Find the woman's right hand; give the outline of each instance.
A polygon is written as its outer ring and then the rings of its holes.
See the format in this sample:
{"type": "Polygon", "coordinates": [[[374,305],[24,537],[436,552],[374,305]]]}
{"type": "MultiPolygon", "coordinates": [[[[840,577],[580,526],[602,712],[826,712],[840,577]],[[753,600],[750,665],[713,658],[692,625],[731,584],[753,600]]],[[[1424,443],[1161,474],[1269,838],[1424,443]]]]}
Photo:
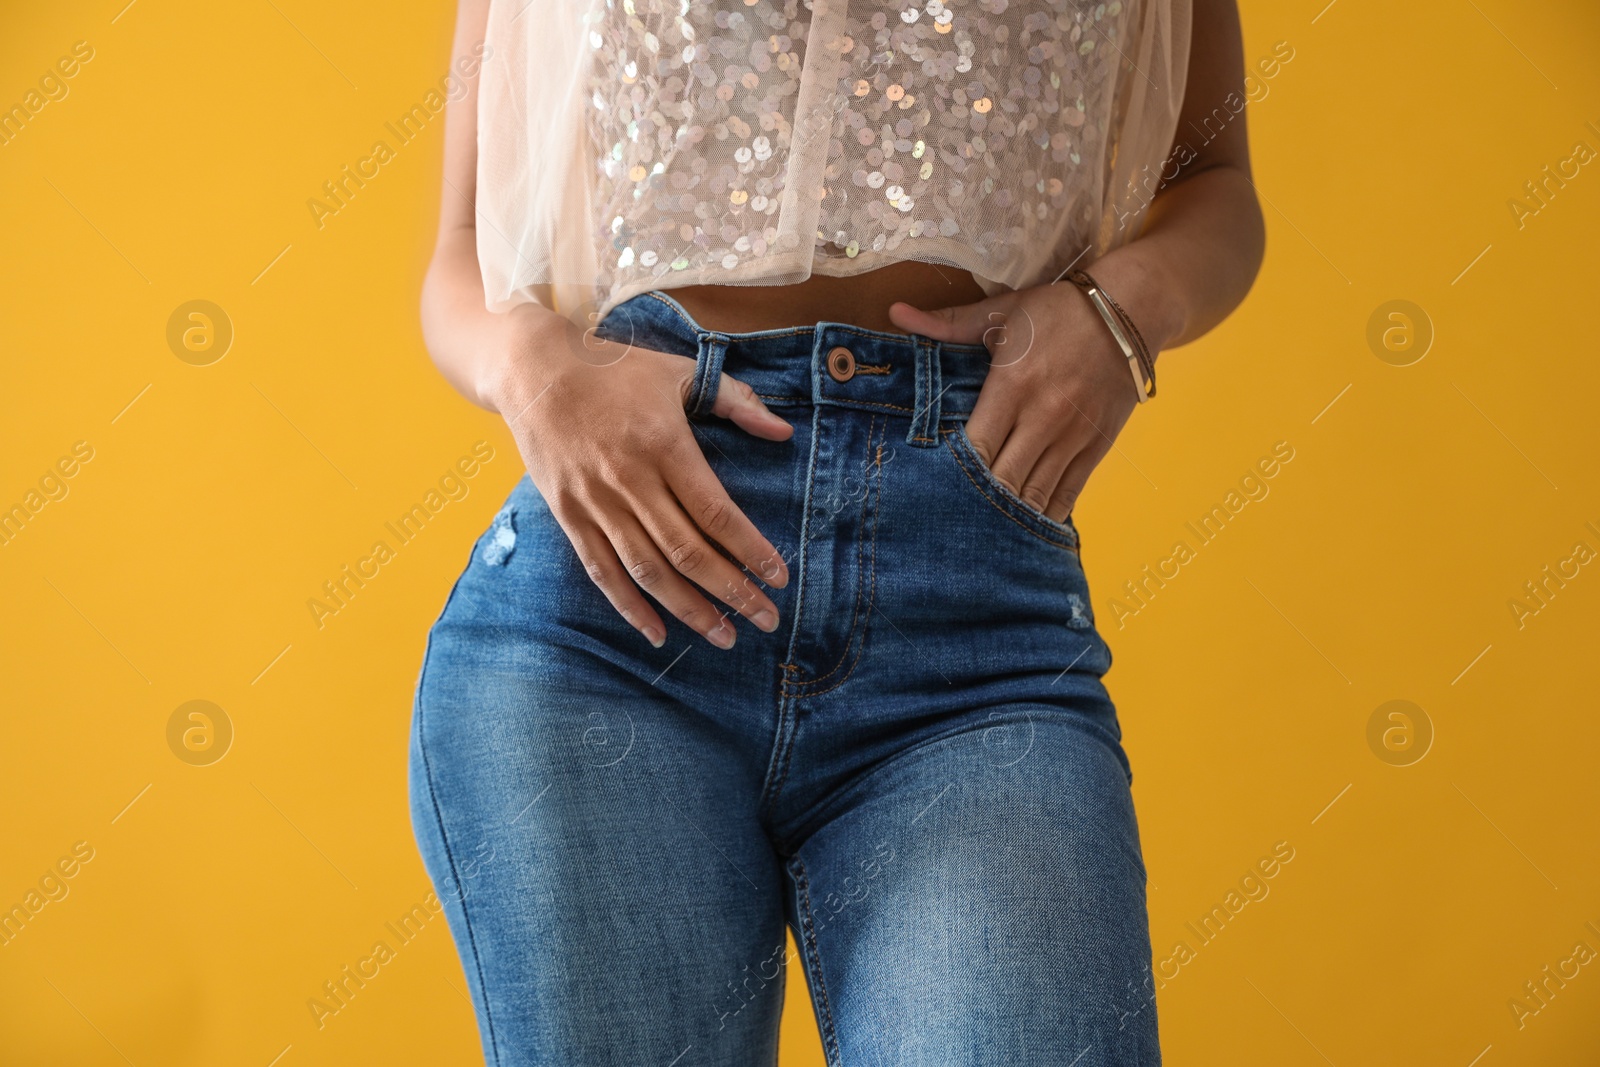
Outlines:
{"type": "MultiPolygon", "coordinates": [[[[787,567],[779,554],[729,496],[702,453],[685,411],[696,368],[695,359],[603,340],[548,309],[524,307],[521,323],[483,392],[509,425],[533,482],[571,542],[587,574],[623,617],[658,648],[665,642],[665,625],[642,591],[717,647],[730,648],[736,639],[732,622],[699,591],[708,593],[768,633],[778,626],[778,610],[749,575],[779,589],[788,583],[787,567]],[[717,550],[718,544],[751,572],[747,574],[717,550]]],[[[758,437],[779,442],[792,436],[793,427],[768,409],[747,385],[723,374],[712,411],[758,437]]]]}

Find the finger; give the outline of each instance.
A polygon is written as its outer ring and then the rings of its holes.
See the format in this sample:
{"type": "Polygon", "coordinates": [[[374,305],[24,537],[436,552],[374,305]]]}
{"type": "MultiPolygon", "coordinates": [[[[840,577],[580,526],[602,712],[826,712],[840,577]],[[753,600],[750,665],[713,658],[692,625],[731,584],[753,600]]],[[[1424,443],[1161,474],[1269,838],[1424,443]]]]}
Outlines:
{"type": "Polygon", "coordinates": [[[997,395],[992,371],[982,388],[964,427],[966,435],[986,467],[993,471],[994,464],[1016,426],[1016,416],[1020,406],[1019,401],[997,395]]]}
{"type": "Polygon", "coordinates": [[[1004,441],[1004,429],[997,434],[986,430],[973,418],[969,417],[962,429],[968,441],[984,466],[992,470],[992,462],[1004,441]]]}
{"type": "Polygon", "coordinates": [[[731,421],[754,436],[777,441],[787,440],[793,433],[793,426],[771,411],[747,383],[723,373],[711,413],[731,421]]]}
{"type": "Polygon", "coordinates": [[[973,303],[928,310],[920,309],[903,302],[895,302],[890,305],[889,316],[892,323],[902,330],[949,343],[987,344],[985,336],[990,330],[1003,326],[1006,316],[997,301],[991,298],[973,303]]]}
{"type": "Polygon", "coordinates": [[[573,528],[564,527],[588,576],[622,617],[642,633],[654,647],[660,648],[665,642],[665,628],[659,617],[625,569],[612,543],[599,528],[586,520],[573,528]]]}
{"type": "Polygon", "coordinates": [[[1056,492],[1072,461],[1082,448],[1081,444],[1056,441],[1049,444],[1035,459],[1031,469],[1022,480],[1018,494],[1027,504],[1043,514],[1049,515],[1056,492]]]}
{"type": "Polygon", "coordinates": [[[992,461],[988,465],[991,473],[1014,493],[1019,493],[1035,462],[1049,442],[1027,434],[1019,427],[1014,426],[994,454],[992,461]]]}
{"type": "Polygon", "coordinates": [[[621,512],[613,515],[606,533],[619,559],[634,582],[680,621],[718,647],[725,649],[731,648],[735,641],[734,628],[724,615],[694,589],[662,554],[655,540],[632,514],[621,512]]]}
{"type": "Polygon", "coordinates": [[[662,492],[660,496],[647,502],[636,500],[633,512],[665,558],[679,574],[726,604],[764,631],[772,633],[778,626],[778,614],[775,605],[744,573],[719,552],[695,527],[689,516],[668,493],[662,492]]]}
{"type": "Polygon", "coordinates": [[[1015,331],[1008,329],[990,329],[987,345],[990,353],[990,363],[966,426],[967,433],[987,462],[997,455],[1015,426],[1017,412],[1031,399],[1036,387],[1017,366],[1027,354],[1032,338],[1031,321],[1028,329],[1021,337],[1011,336],[1015,331]]]}
{"type": "Polygon", "coordinates": [[[1078,453],[1068,465],[1054,491],[1046,515],[1056,521],[1065,522],[1070,516],[1090,475],[1106,452],[1104,448],[1090,447],[1078,453]]]}
{"type": "Polygon", "coordinates": [[[776,588],[783,588],[789,580],[787,567],[781,555],[734,502],[701,453],[689,456],[684,461],[663,465],[668,487],[697,527],[707,536],[723,547],[761,580],[776,588]]]}

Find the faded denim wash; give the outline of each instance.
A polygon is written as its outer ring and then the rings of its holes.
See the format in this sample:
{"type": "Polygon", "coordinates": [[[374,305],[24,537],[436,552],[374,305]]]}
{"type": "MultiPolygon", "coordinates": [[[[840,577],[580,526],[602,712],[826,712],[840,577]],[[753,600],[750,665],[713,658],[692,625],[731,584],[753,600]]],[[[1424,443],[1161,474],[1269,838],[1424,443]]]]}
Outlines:
{"type": "Polygon", "coordinates": [[[835,1067],[1141,1067],[1160,1063],[1142,857],[1117,715],[1101,680],[1112,659],[1094,625],[1075,525],[1045,518],[987,471],[963,431],[989,364],[985,350],[832,323],[738,335],[705,331],[668,295],[650,291],[617,306],[598,327],[603,337],[697,358],[690,422],[711,465],[737,503],[789,561],[791,584],[769,592],[783,619],[773,635],[739,621],[736,647],[719,651],[662,610],[669,640],[656,650],[610,608],[527,476],[477,543],[429,637],[412,721],[412,823],[461,957],[488,1063],[501,1067],[743,1067],[775,1063],[789,926],[794,932],[828,1062],[835,1067]],[[763,441],[708,413],[720,370],[751,385],[797,432],[786,442],[763,441]],[[853,354],[855,373],[840,382],[826,363],[837,346],[853,354]]]}

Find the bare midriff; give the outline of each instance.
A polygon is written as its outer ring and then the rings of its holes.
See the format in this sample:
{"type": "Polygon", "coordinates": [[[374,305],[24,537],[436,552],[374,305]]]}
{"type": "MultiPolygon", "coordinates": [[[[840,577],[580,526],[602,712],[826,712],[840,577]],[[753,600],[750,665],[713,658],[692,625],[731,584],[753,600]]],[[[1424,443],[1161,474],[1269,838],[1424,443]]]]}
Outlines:
{"type": "Polygon", "coordinates": [[[803,282],[782,286],[738,285],[695,285],[667,290],[703,328],[725,333],[737,333],[811,325],[822,321],[846,323],[869,329],[895,333],[903,332],[890,322],[887,308],[898,300],[926,310],[975,302],[984,298],[985,293],[967,270],[917,261],[903,261],[846,278],[816,274],[803,282]]]}

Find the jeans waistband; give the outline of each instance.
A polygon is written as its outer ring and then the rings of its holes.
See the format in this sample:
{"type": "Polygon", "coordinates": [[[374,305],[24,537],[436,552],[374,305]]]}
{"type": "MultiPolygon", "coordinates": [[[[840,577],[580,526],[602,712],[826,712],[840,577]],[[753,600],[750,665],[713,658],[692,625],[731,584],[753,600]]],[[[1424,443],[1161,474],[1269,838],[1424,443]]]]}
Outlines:
{"type": "Polygon", "coordinates": [[[748,385],[770,405],[803,404],[859,409],[910,420],[907,441],[927,446],[937,442],[940,419],[964,420],[970,415],[990,366],[990,355],[983,345],[943,343],[923,336],[882,332],[838,322],[743,333],[724,333],[703,328],[676,300],[658,290],[640,294],[612,308],[597,330],[604,338],[696,357],[698,370],[689,408],[696,415],[709,411],[722,371],[748,385]]]}

